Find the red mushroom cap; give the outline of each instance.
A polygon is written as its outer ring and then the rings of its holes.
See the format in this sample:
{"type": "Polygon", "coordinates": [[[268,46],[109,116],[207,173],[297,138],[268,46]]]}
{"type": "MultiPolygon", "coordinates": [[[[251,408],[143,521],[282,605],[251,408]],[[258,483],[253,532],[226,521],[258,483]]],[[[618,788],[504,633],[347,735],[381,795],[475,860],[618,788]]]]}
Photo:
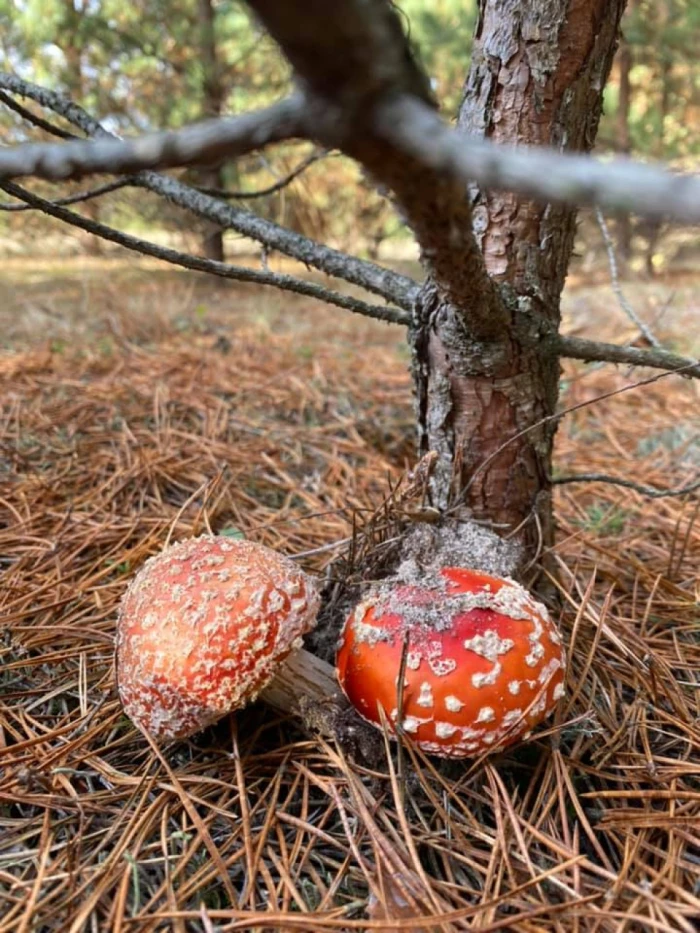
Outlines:
{"type": "Polygon", "coordinates": [[[116,648],[118,690],[125,712],[141,730],[160,740],[185,737],[196,732],[254,698],[269,682],[283,658],[301,643],[301,636],[313,627],[320,600],[313,581],[289,559],[264,546],[252,542],[207,536],[181,541],[148,560],[135,577],[124,596],[119,613],[116,648]]]}
{"type": "Polygon", "coordinates": [[[342,689],[363,718],[380,726],[382,706],[389,729],[394,730],[398,714],[398,680],[403,650],[407,650],[402,701],[402,730],[425,752],[445,757],[477,756],[517,741],[550,713],[564,692],[565,655],[558,633],[544,606],[535,601],[518,583],[462,568],[447,567],[440,570],[427,584],[385,581],[371,591],[346,621],[337,656],[338,676],[342,689]]]}

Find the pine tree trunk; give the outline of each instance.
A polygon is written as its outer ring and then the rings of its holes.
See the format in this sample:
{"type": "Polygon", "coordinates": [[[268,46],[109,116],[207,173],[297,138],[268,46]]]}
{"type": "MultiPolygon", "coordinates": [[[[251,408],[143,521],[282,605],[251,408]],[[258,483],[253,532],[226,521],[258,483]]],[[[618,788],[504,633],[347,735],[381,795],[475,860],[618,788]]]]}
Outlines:
{"type": "MultiPolygon", "coordinates": [[[[542,349],[541,336],[559,330],[559,302],[575,237],[575,209],[538,203],[508,192],[472,192],[473,226],[491,280],[497,287],[506,319],[489,334],[475,334],[471,325],[475,309],[454,304],[429,276],[416,310],[412,339],[421,450],[439,452],[433,490],[437,506],[458,508],[464,515],[491,526],[498,534],[519,537],[529,560],[554,541],[550,483],[555,422],[551,418],[558,402],[559,360],[542,349]]],[[[611,67],[624,0],[481,0],[471,67],[459,115],[460,129],[504,143],[546,145],[569,151],[588,151],[593,145],[601,112],[602,92],[611,67]]]]}

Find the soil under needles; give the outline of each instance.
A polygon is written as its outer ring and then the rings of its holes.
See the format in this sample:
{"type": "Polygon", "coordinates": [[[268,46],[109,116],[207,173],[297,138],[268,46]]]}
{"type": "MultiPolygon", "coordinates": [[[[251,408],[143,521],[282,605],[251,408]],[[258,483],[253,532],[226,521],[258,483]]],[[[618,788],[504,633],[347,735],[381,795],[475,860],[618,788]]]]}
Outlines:
{"type": "MultiPolygon", "coordinates": [[[[397,491],[412,460],[410,384],[399,331],[292,300],[264,315],[246,289],[213,291],[204,315],[196,285],[188,293],[145,285],[123,305],[108,282],[90,285],[91,326],[61,344],[40,329],[0,357],[0,931],[109,931],[348,930],[692,931],[700,917],[700,627],[697,568],[700,555],[699,494],[651,500],[630,489],[599,483],[558,486],[556,562],[563,605],[560,622],[570,659],[566,699],[529,744],[479,762],[443,762],[394,748],[371,773],[342,750],[257,705],[193,739],[158,751],[123,716],[116,697],[112,657],[116,606],[134,571],[168,541],[206,532],[243,535],[295,556],[307,571],[328,576],[326,592],[380,572],[386,552],[410,516],[397,491]],[[230,321],[234,299],[246,312],[230,321]]],[[[600,472],[656,486],[679,487],[698,474],[699,384],[672,376],[578,410],[563,420],[558,434],[556,472],[600,472]]],[[[650,374],[566,365],[563,406],[577,405],[650,374]]],[[[341,595],[323,623],[329,631],[342,623],[341,595]]]]}

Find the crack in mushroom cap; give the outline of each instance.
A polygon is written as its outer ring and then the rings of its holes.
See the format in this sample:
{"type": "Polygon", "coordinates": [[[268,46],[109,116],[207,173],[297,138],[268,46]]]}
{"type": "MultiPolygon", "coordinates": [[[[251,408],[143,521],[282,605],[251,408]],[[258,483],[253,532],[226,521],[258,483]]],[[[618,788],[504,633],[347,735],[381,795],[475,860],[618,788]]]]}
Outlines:
{"type": "Polygon", "coordinates": [[[516,741],[548,715],[562,695],[566,656],[548,611],[521,586],[508,578],[498,578],[460,568],[444,568],[410,582],[394,578],[373,587],[347,620],[341,636],[337,662],[339,679],[344,692],[363,717],[377,726],[382,721],[377,707],[383,706],[390,731],[398,718],[397,678],[404,649],[406,658],[401,717],[403,729],[426,752],[447,757],[469,756],[495,750],[516,741]]]}
{"type": "Polygon", "coordinates": [[[286,557],[260,544],[223,537],[203,536],[178,542],[145,562],[124,595],[118,615],[116,647],[118,690],[125,711],[138,727],[157,739],[181,738],[193,734],[251,700],[268,684],[285,655],[301,644],[301,636],[314,626],[320,600],[314,581],[286,557]]]}

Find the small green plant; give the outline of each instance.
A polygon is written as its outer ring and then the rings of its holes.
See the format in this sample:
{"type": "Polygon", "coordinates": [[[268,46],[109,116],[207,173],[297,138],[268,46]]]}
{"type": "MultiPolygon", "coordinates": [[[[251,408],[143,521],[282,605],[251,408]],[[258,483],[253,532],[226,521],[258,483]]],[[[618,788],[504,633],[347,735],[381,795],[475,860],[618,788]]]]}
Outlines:
{"type": "Polygon", "coordinates": [[[139,870],[137,861],[131,853],[125,852],[123,858],[131,868],[132,878],[132,897],[131,916],[134,917],[139,913],[141,904],[139,870]]]}
{"type": "Polygon", "coordinates": [[[130,560],[118,561],[115,559],[106,559],[104,563],[106,567],[111,567],[119,574],[126,574],[130,572],[132,567],[130,560]]]}
{"type": "Polygon", "coordinates": [[[621,534],[624,530],[629,513],[619,508],[615,505],[610,505],[606,503],[596,502],[586,508],[586,518],[579,521],[581,527],[601,535],[615,536],[621,534]]]}
{"type": "Polygon", "coordinates": [[[313,347],[308,345],[302,344],[295,348],[295,353],[301,360],[308,361],[313,359],[315,355],[315,351],[313,347]]]}
{"type": "Polygon", "coordinates": [[[244,532],[241,529],[234,525],[229,525],[221,529],[218,533],[219,535],[239,540],[245,540],[246,536],[244,532]]]}

